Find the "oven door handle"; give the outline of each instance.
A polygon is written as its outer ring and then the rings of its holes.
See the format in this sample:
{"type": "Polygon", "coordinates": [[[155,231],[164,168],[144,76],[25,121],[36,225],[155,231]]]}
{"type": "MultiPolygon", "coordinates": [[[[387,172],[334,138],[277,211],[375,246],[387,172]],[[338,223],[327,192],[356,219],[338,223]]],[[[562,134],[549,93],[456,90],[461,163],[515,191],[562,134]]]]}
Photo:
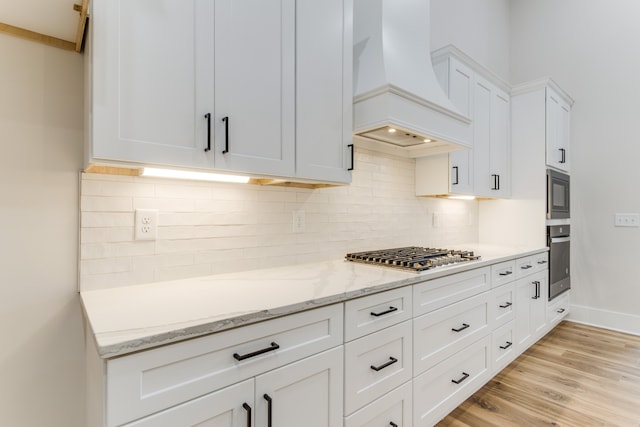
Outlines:
{"type": "Polygon", "coordinates": [[[570,242],[570,237],[566,236],[568,237],[553,237],[549,240],[551,240],[551,243],[559,243],[570,242]]]}

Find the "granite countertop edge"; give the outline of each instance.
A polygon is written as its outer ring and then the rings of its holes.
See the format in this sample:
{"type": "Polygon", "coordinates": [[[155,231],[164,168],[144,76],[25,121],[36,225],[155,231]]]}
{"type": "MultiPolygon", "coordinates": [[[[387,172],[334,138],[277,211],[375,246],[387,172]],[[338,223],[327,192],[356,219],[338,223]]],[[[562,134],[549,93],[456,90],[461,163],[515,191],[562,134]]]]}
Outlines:
{"type": "Polygon", "coordinates": [[[210,276],[98,290],[81,291],[80,295],[84,313],[94,339],[99,357],[108,359],[284,316],[418,283],[546,251],[547,247],[529,248],[482,247],[476,249],[477,253],[487,252],[481,259],[438,268],[419,273],[401,271],[373,265],[366,265],[340,260],[210,276]],[[281,288],[285,293],[281,298],[248,305],[241,302],[247,291],[258,290],[260,285],[281,286],[280,282],[287,284],[281,288]],[[361,281],[356,280],[350,285],[327,286],[336,278],[314,276],[315,269],[322,274],[331,269],[333,275],[344,276],[345,280],[364,277],[361,281]],[[201,295],[214,296],[218,291],[225,294],[224,309],[213,305],[210,309],[202,304],[201,295]],[[182,303],[191,304],[201,309],[192,314],[187,308],[182,315],[176,305],[182,303]],[[301,296],[287,297],[287,290],[302,290],[301,296]],[[311,277],[296,278],[300,274],[311,277]],[[320,292],[316,288],[328,286],[320,292]],[[279,273],[288,278],[280,279],[279,273]]]}

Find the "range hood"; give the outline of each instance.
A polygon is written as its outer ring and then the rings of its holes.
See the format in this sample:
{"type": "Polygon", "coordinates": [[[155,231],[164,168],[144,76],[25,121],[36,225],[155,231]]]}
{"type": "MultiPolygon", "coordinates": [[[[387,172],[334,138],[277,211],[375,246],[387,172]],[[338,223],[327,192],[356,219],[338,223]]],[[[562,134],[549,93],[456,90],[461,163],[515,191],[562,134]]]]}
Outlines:
{"type": "Polygon", "coordinates": [[[354,0],[354,89],[353,110],[354,142],[367,148],[415,157],[472,148],[471,120],[457,111],[438,82],[431,63],[430,42],[430,0],[354,0]]]}

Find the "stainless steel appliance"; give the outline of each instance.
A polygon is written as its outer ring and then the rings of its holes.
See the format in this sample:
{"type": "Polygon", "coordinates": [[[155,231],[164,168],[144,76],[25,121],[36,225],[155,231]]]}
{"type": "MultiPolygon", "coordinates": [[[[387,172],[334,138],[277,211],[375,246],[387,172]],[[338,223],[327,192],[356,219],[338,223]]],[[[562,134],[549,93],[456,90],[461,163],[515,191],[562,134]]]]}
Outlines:
{"type": "Polygon", "coordinates": [[[467,261],[476,260],[480,258],[471,251],[443,249],[416,247],[403,247],[399,248],[395,248],[362,252],[352,253],[347,254],[345,259],[349,261],[379,265],[418,272],[441,266],[467,261]]]}
{"type": "Polygon", "coordinates": [[[551,169],[547,169],[547,220],[558,219],[566,219],[570,218],[570,179],[568,175],[551,169]]]}
{"type": "Polygon", "coordinates": [[[570,289],[570,225],[554,225],[547,227],[547,244],[550,249],[549,252],[550,263],[549,268],[549,301],[562,293],[570,289]]]}

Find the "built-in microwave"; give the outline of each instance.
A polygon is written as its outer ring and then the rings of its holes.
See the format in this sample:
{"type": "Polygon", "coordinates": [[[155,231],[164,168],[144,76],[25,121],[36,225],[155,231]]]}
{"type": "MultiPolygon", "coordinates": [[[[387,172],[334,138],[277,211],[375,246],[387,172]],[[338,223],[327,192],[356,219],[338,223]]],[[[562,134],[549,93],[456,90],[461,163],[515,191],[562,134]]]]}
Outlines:
{"type": "Polygon", "coordinates": [[[547,219],[566,219],[570,218],[570,180],[568,175],[551,169],[547,169],[547,219]]]}

